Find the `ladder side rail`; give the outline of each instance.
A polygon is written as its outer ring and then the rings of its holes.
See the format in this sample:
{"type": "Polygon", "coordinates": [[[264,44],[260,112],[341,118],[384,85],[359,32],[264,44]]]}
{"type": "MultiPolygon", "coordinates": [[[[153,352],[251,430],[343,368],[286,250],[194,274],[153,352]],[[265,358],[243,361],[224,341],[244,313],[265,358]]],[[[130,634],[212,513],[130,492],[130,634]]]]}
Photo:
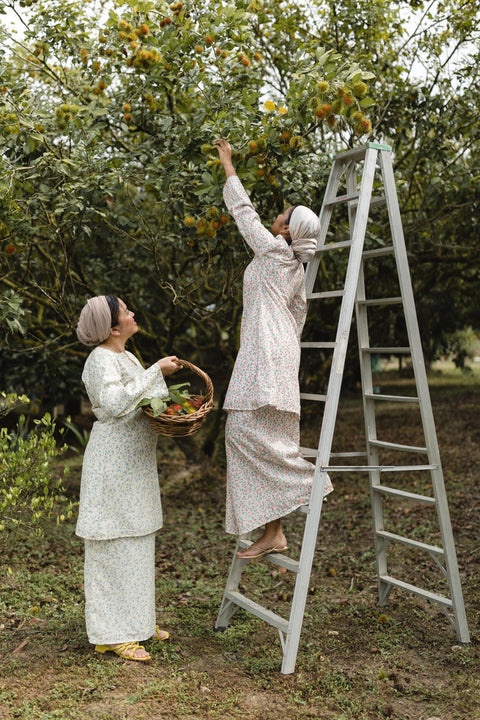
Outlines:
{"type": "Polygon", "coordinates": [[[328,473],[324,472],[315,477],[308,513],[306,519],[301,550],[299,559],[298,568],[289,620],[289,631],[286,636],[283,660],[281,670],[282,675],[294,673],[304,614],[317,538],[319,524],[323,501],[323,494],[328,473]],[[317,498],[313,499],[313,491],[314,487],[318,488],[317,498]]]}
{"type": "MultiPolygon", "coordinates": [[[[343,171],[343,164],[334,162],[331,169],[325,192],[319,217],[320,221],[320,235],[317,244],[317,248],[325,245],[326,238],[333,210],[332,206],[326,206],[326,199],[336,194],[343,171]]],[[[312,293],[320,264],[321,254],[317,253],[307,266],[305,276],[305,286],[307,295],[312,293]]]]}
{"type": "MultiPolygon", "coordinates": [[[[321,474],[321,467],[327,467],[329,463],[334,428],[338,405],[349,336],[357,290],[358,279],[361,265],[364,240],[369,211],[369,206],[373,185],[376,161],[375,151],[367,148],[360,191],[360,199],[356,212],[355,223],[352,232],[352,242],[345,280],[345,293],[342,299],[335,343],[324,411],[324,419],[322,424],[318,449],[316,468],[316,474],[321,474]]],[[[314,480],[311,505],[316,498],[317,493],[314,480]]]]}
{"type": "MultiPolygon", "coordinates": [[[[379,448],[374,443],[378,440],[376,424],[375,403],[368,395],[373,396],[373,377],[370,353],[360,351],[360,368],[364,422],[366,439],[367,461],[369,466],[373,466],[369,473],[370,492],[373,526],[373,537],[375,553],[379,601],[385,596],[385,589],[380,578],[388,574],[387,569],[387,547],[378,534],[384,530],[383,496],[372,489],[381,485],[381,474],[378,469],[379,463],[379,448]]],[[[363,261],[359,275],[355,308],[356,314],[357,335],[359,348],[366,348],[370,347],[367,307],[364,303],[366,296],[363,261]]]]}
{"type": "MultiPolygon", "coordinates": [[[[361,264],[365,233],[367,224],[375,170],[377,153],[374,149],[366,150],[365,159],[355,223],[352,233],[352,242],[345,280],[345,293],[342,300],[324,411],[310,501],[310,511],[307,517],[300,559],[300,567],[297,577],[290,615],[290,630],[288,634],[282,667],[282,673],[287,674],[294,671],[311,571],[314,555],[323,499],[324,488],[327,474],[323,468],[328,466],[329,462],[349,335],[353,314],[358,277],[361,264]]],[[[335,178],[339,179],[339,174],[335,172],[335,178]]],[[[330,197],[325,193],[326,201],[330,197]]],[[[338,167],[338,160],[333,165],[338,167]]]]}
{"type": "Polygon", "coordinates": [[[249,540],[252,533],[250,532],[240,536],[237,542],[225,588],[222,600],[215,624],[215,629],[225,629],[228,625],[231,618],[238,608],[232,602],[228,597],[228,593],[238,590],[242,572],[247,561],[236,557],[236,553],[242,546],[241,541],[249,540]]]}
{"type": "Polygon", "coordinates": [[[460,641],[466,643],[470,641],[452,529],[432,409],[413,294],[407,254],[393,172],[391,154],[380,150],[380,162],[385,190],[389,218],[401,292],[404,301],[405,317],[409,344],[412,349],[412,361],[416,383],[420,400],[420,408],[429,460],[432,465],[436,465],[437,469],[432,471],[433,492],[436,498],[440,532],[445,553],[445,559],[454,609],[457,633],[460,641]]]}

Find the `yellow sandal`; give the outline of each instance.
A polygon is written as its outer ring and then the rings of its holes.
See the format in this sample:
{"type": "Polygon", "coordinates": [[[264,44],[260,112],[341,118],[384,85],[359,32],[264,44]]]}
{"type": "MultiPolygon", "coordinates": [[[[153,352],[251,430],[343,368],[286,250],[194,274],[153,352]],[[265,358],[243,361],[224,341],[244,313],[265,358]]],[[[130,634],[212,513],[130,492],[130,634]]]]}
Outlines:
{"type": "Polygon", "coordinates": [[[154,640],[165,641],[169,639],[169,637],[170,637],[168,632],[160,629],[158,625],[156,625],[156,629],[155,634],[149,639],[154,640]]]}
{"type": "Polygon", "coordinates": [[[139,657],[135,657],[135,652],[139,649],[145,650],[146,649],[137,642],[131,641],[119,644],[113,647],[108,645],[95,645],[95,652],[103,653],[110,651],[116,654],[123,659],[141,662],[150,662],[152,659],[150,655],[139,657]]]}

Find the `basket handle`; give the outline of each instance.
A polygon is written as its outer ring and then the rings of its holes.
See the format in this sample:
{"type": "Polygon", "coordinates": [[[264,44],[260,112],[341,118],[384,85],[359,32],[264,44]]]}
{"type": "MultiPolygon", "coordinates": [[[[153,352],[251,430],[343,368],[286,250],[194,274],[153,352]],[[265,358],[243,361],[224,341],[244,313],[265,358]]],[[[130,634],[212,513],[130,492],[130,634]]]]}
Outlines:
{"type": "Polygon", "coordinates": [[[177,358],[177,362],[185,369],[193,373],[198,375],[204,382],[206,386],[206,391],[204,397],[204,404],[211,402],[213,398],[213,385],[211,380],[207,373],[202,370],[193,364],[185,360],[177,358]]]}

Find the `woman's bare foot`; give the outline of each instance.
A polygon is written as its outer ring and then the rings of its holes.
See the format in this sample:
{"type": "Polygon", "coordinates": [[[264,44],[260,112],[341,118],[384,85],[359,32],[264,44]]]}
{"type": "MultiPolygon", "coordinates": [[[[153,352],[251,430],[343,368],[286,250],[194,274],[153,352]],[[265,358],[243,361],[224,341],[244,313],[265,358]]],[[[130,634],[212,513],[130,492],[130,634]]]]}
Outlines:
{"type": "Polygon", "coordinates": [[[272,552],[284,552],[287,548],[287,542],[282,530],[280,518],[266,524],[263,535],[249,547],[236,553],[236,557],[240,559],[248,559],[261,557],[272,552]]]}
{"type": "Polygon", "coordinates": [[[265,543],[264,536],[247,548],[236,553],[236,557],[240,559],[245,559],[258,558],[273,552],[280,553],[286,551],[288,548],[286,539],[284,535],[282,535],[278,542],[276,541],[272,544],[265,543]]]}

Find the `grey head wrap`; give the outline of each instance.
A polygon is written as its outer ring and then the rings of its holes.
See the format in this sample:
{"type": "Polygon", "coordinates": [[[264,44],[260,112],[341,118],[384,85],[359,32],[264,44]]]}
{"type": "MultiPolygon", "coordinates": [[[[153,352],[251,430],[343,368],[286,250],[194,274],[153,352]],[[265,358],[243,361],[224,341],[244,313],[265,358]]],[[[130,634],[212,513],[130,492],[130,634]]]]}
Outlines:
{"type": "Polygon", "coordinates": [[[316,250],[318,237],[320,233],[320,221],[318,216],[310,209],[301,205],[295,208],[291,216],[289,224],[289,228],[291,240],[291,246],[295,256],[299,262],[305,263],[312,259],[316,250]]]}
{"type": "Polygon", "coordinates": [[[88,346],[92,346],[104,341],[109,337],[111,328],[112,318],[110,308],[106,296],[97,296],[89,299],[81,311],[76,331],[79,341],[88,346]]]}

